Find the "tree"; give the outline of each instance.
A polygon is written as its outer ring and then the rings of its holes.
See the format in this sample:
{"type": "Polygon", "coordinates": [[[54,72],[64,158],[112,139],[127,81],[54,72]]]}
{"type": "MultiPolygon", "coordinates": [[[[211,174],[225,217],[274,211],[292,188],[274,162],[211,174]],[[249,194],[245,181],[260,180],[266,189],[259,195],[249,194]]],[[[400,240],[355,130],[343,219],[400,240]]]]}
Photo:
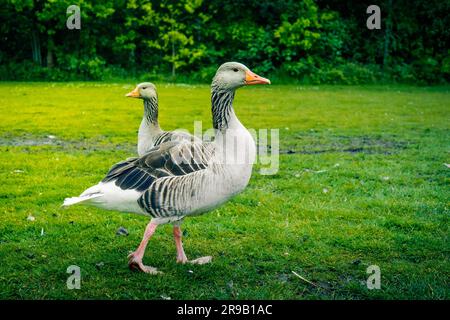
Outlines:
{"type": "Polygon", "coordinates": [[[163,60],[168,62],[171,66],[171,73],[174,78],[178,69],[186,66],[190,66],[201,60],[204,55],[206,49],[204,45],[196,43],[194,39],[193,31],[198,23],[207,19],[204,15],[200,14],[199,9],[203,0],[192,0],[170,1],[162,1],[157,9],[156,24],[158,28],[158,36],[151,40],[147,41],[148,46],[156,49],[162,52],[163,56],[163,60]]]}

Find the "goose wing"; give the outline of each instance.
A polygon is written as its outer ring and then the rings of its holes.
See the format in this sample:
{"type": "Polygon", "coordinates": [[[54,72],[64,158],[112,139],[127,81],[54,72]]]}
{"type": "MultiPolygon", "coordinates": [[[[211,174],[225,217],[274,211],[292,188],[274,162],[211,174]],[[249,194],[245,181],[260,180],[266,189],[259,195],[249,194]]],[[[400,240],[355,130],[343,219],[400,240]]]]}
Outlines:
{"type": "Polygon", "coordinates": [[[146,190],[158,179],[165,177],[186,175],[198,171],[206,169],[213,154],[213,148],[211,143],[187,142],[181,142],[169,142],[163,143],[153,148],[143,156],[138,158],[129,158],[113,166],[101,182],[107,182],[114,181],[117,186],[124,190],[129,189],[134,189],[142,192],[146,190]]]}
{"type": "Polygon", "coordinates": [[[198,143],[202,143],[202,140],[197,137],[190,134],[186,132],[180,131],[165,131],[160,134],[154,139],[154,146],[156,146],[160,145],[164,143],[173,142],[185,142],[183,141],[198,143]]]}

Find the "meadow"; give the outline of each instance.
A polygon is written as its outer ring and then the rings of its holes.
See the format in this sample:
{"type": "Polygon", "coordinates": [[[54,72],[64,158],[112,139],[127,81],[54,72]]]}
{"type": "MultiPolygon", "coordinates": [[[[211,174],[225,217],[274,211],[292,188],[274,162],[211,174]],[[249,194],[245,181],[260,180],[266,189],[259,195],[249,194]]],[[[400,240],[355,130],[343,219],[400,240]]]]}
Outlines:
{"type": "MultiPolygon", "coordinates": [[[[147,221],[146,217],[79,206],[62,209],[63,198],[77,195],[87,187],[99,181],[114,163],[136,154],[137,131],[142,115],[142,101],[123,97],[135,86],[131,83],[80,82],[76,83],[26,83],[2,82],[0,86],[0,180],[0,299],[448,299],[450,271],[449,214],[449,141],[450,87],[380,86],[318,86],[276,85],[238,89],[235,101],[235,110],[242,123],[249,128],[280,129],[280,167],[275,175],[261,175],[257,164],[248,188],[228,203],[205,215],[186,219],[183,225],[185,250],[189,259],[212,254],[213,263],[205,265],[180,265],[175,262],[175,248],[170,225],[160,227],[150,242],[143,263],[158,267],[164,274],[156,276],[129,271],[126,256],[139,244],[147,221]],[[67,269],[71,264],[81,267],[81,289],[72,291],[66,287],[67,269]],[[381,269],[381,289],[369,290],[366,285],[367,267],[375,264],[381,269]],[[115,234],[120,227],[128,229],[129,236],[115,234]]],[[[203,121],[203,129],[211,128],[209,86],[157,83],[160,100],[160,123],[164,129],[185,128],[192,131],[194,120],[203,121]]]]}

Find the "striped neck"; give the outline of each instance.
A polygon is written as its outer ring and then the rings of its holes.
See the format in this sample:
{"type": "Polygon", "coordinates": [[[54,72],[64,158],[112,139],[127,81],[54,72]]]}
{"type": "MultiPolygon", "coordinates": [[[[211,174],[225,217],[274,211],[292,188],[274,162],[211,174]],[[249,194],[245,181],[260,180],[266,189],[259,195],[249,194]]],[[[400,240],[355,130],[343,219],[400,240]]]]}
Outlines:
{"type": "Polygon", "coordinates": [[[235,92],[234,90],[230,90],[222,89],[215,85],[213,85],[211,89],[211,99],[212,109],[213,127],[217,130],[228,129],[230,121],[235,116],[232,103],[233,103],[235,92]]]}
{"type": "Polygon", "coordinates": [[[149,124],[157,124],[158,122],[158,102],[156,97],[151,97],[153,98],[146,98],[142,101],[144,101],[144,117],[145,121],[149,124]]]}

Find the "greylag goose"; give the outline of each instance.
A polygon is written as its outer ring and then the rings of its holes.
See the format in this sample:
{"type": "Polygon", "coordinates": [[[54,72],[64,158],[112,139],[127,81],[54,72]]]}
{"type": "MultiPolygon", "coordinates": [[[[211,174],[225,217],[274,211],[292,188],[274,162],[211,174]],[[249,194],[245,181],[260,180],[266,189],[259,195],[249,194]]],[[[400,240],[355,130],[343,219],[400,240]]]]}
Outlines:
{"type": "Polygon", "coordinates": [[[200,142],[201,140],[187,133],[180,131],[164,131],[160,128],[158,120],[158,97],[155,85],[149,82],[145,82],[137,85],[135,89],[126,95],[128,97],[135,98],[139,98],[143,100],[144,110],[144,114],[138,132],[138,156],[142,156],[155,146],[168,141],[180,141],[184,140],[191,141],[195,140],[200,142]]]}
{"type": "MultiPolygon", "coordinates": [[[[181,240],[182,234],[180,227],[183,218],[212,210],[246,188],[250,178],[256,153],[255,143],[251,135],[238,119],[233,108],[233,101],[236,89],[245,85],[270,84],[269,80],[255,74],[242,64],[234,62],[228,62],[219,67],[211,85],[212,116],[215,135],[213,142],[170,141],[154,147],[144,157],[128,159],[113,166],[101,182],[87,189],[78,197],[65,199],[63,207],[79,203],[90,205],[105,209],[142,214],[151,218],[145,230],[143,238],[137,249],[128,256],[130,269],[136,269],[153,274],[160,273],[156,268],[145,266],[142,261],[147,244],[159,224],[173,223],[173,231],[177,252],[177,263],[188,263],[181,240]]],[[[198,263],[210,262],[211,257],[204,257],[189,262],[198,263]]]]}

